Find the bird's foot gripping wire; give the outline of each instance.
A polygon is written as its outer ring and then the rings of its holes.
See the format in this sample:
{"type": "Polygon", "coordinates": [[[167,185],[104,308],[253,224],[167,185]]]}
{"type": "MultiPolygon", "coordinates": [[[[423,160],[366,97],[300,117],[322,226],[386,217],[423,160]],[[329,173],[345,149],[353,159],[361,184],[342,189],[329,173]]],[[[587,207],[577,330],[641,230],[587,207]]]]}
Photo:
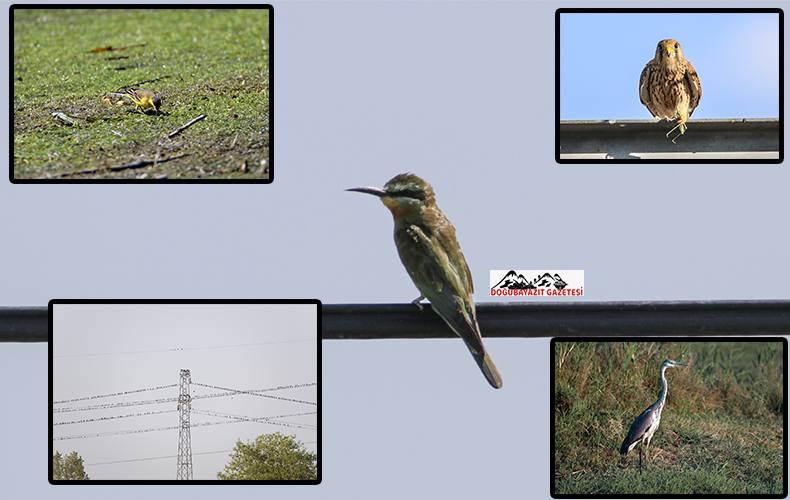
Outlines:
{"type": "Polygon", "coordinates": [[[421,314],[423,311],[423,306],[420,302],[426,298],[424,297],[426,296],[422,295],[416,299],[413,302],[412,300],[412,304],[416,305],[420,310],[421,314]]]}

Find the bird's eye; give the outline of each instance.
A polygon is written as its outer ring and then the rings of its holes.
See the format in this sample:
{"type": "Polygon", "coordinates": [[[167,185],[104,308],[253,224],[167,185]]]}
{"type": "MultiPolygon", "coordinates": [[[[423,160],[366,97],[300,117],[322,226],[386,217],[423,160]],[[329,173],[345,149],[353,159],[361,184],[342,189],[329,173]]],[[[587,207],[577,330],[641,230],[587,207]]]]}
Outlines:
{"type": "Polygon", "coordinates": [[[425,193],[422,191],[415,191],[407,189],[404,189],[397,192],[396,195],[400,197],[406,197],[415,199],[420,200],[425,200],[425,193]]]}
{"type": "Polygon", "coordinates": [[[678,43],[675,43],[674,46],[676,50],[679,46],[678,43]]]}

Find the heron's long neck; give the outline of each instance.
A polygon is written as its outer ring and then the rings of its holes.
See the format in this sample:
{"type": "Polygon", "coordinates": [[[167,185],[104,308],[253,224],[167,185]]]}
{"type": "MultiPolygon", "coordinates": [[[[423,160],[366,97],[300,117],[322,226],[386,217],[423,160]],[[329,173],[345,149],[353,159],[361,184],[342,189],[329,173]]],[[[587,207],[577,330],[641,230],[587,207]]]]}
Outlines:
{"type": "Polygon", "coordinates": [[[661,414],[660,413],[664,405],[667,393],[667,381],[665,377],[666,366],[662,366],[661,372],[662,388],[660,395],[656,403],[657,407],[657,413],[661,414]]]}

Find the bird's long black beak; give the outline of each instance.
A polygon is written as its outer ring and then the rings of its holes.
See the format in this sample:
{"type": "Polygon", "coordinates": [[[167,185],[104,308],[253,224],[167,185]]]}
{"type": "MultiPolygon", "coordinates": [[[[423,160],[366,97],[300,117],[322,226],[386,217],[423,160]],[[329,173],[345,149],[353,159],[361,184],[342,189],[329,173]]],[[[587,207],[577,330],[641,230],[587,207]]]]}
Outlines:
{"type": "Polygon", "coordinates": [[[360,187],[356,188],[345,189],[346,191],[359,192],[369,194],[380,197],[384,197],[389,194],[384,189],[371,187],[360,187]]]}

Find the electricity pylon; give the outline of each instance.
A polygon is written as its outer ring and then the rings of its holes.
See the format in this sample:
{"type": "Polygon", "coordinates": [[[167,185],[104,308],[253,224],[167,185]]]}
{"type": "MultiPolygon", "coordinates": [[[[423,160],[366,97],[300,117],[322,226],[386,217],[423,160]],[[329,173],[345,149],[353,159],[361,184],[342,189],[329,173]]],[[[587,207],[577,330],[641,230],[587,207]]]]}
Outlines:
{"type": "Polygon", "coordinates": [[[190,428],[190,419],[191,403],[190,388],[191,378],[189,370],[182,369],[180,372],[180,392],[178,402],[178,406],[180,418],[178,454],[177,465],[177,480],[193,480],[190,428]]]}

